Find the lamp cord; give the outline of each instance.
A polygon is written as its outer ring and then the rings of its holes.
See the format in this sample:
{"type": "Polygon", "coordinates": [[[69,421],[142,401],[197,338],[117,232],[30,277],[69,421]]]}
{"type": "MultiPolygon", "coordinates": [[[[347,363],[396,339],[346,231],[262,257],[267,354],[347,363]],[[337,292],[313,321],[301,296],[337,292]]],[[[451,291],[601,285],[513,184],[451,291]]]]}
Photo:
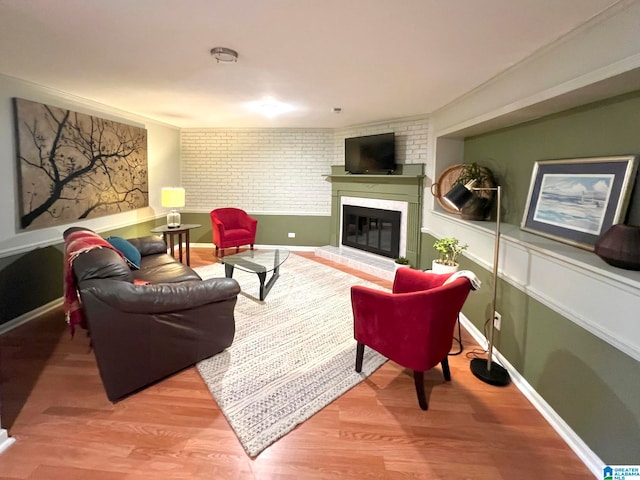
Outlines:
{"type": "MultiPolygon", "coordinates": [[[[463,345],[461,335],[461,327],[459,315],[458,316],[458,322],[457,320],[458,328],[458,334],[457,338],[454,334],[453,340],[459,345],[458,351],[449,353],[448,356],[455,356],[460,355],[463,351],[463,345]]],[[[479,357],[488,353],[488,349],[474,349],[466,353],[466,358],[481,358],[479,357]]],[[[484,327],[485,337],[487,336],[487,332],[490,319],[485,322],[484,327]]]]}
{"type": "MultiPolygon", "coordinates": [[[[476,358],[481,358],[486,355],[487,355],[488,351],[488,349],[474,349],[468,352],[467,351],[466,357],[471,359],[476,358]]],[[[488,338],[488,328],[490,320],[491,319],[487,319],[484,324],[483,328],[485,336],[485,338],[488,338]]]]}

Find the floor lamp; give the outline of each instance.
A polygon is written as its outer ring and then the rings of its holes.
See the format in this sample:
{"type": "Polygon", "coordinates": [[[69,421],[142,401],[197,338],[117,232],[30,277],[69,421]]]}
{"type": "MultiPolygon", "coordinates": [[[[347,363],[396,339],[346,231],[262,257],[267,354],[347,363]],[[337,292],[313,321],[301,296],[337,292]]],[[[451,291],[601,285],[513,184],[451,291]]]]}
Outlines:
{"type": "Polygon", "coordinates": [[[490,314],[492,318],[489,323],[488,348],[488,359],[475,358],[471,362],[470,369],[475,376],[481,380],[489,384],[499,386],[507,385],[510,381],[510,377],[506,369],[492,360],[493,353],[494,333],[494,326],[496,307],[500,237],[501,193],[501,186],[493,187],[474,187],[476,180],[472,180],[466,184],[456,184],[443,198],[449,205],[459,211],[474,195],[473,191],[496,191],[497,205],[495,239],[493,267],[493,285],[491,307],[490,314]]]}

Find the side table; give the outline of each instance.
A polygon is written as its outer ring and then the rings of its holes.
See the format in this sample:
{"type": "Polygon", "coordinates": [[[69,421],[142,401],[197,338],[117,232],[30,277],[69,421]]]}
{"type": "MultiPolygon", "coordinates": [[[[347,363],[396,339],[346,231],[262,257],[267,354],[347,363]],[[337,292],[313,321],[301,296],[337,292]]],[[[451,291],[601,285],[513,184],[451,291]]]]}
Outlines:
{"type": "Polygon", "coordinates": [[[166,225],[154,228],[150,230],[153,233],[162,234],[164,242],[169,246],[171,255],[174,256],[174,253],[176,245],[176,237],[180,263],[185,263],[183,260],[183,240],[185,244],[185,253],[186,265],[190,265],[190,244],[189,231],[202,226],[199,224],[181,224],[180,226],[171,228],[166,225]]]}

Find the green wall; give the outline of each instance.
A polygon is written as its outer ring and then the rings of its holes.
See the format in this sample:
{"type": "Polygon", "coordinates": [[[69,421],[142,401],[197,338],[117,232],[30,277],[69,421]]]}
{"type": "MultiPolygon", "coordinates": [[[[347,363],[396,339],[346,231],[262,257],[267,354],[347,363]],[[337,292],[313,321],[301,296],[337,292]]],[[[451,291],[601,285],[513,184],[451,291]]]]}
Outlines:
{"type": "MultiPolygon", "coordinates": [[[[331,216],[307,216],[285,215],[251,215],[258,220],[256,244],[265,245],[312,246],[323,246],[329,244],[331,221],[331,216]],[[289,231],[296,234],[295,238],[288,238],[289,231]]],[[[182,213],[182,219],[183,223],[199,224],[203,226],[190,234],[191,243],[212,243],[212,233],[209,213],[182,213]]]]}
{"type": "MultiPolygon", "coordinates": [[[[59,244],[34,249],[28,252],[0,258],[0,291],[4,293],[0,298],[0,326],[16,318],[62,297],[63,293],[63,245],[62,238],[59,244]]],[[[149,235],[149,229],[155,225],[155,221],[147,221],[139,224],[99,233],[105,237],[111,235],[126,237],[133,237],[149,235]]]]}
{"type": "Polygon", "coordinates": [[[0,325],[28,312],[38,308],[62,296],[62,272],[63,262],[62,245],[38,248],[27,253],[0,258],[0,307],[0,325]]]}
{"type": "MultiPolygon", "coordinates": [[[[492,169],[503,188],[503,221],[519,225],[524,212],[534,163],[541,160],[636,154],[640,154],[640,91],[585,106],[505,129],[466,139],[464,145],[464,161],[478,163],[492,169]]],[[[635,190],[631,200],[628,223],[640,225],[640,181],[637,181],[635,190]]]]}
{"type": "MultiPolygon", "coordinates": [[[[0,298],[0,326],[16,318],[62,297],[63,293],[63,245],[62,241],[55,245],[35,249],[29,252],[0,258],[0,290],[4,293],[0,298]]],[[[329,243],[331,218],[327,216],[295,216],[255,215],[259,222],[256,243],[266,245],[323,246],[329,243]],[[296,238],[288,238],[288,232],[296,232],[296,238]]],[[[212,243],[210,220],[208,214],[186,213],[182,215],[183,223],[201,224],[203,226],[190,232],[190,242],[195,243],[212,243]]],[[[99,232],[104,238],[110,235],[132,238],[151,235],[150,228],[165,224],[164,217],[130,226],[99,232]]]]}
{"type": "MultiPolygon", "coordinates": [[[[502,328],[495,340],[499,350],[530,384],[606,464],[636,464],[640,458],[640,363],[508,283],[500,280],[498,284],[497,310],[502,313],[502,328]]],[[[465,162],[475,161],[493,168],[505,190],[505,221],[519,225],[524,210],[533,165],[536,160],[630,154],[640,154],[640,91],[509,128],[466,139],[464,152],[465,162]]],[[[483,331],[489,303],[490,287],[470,294],[463,312],[479,330],[483,331]]],[[[487,287],[491,286],[491,273],[463,256],[460,268],[473,270],[487,287]]],[[[636,188],[629,212],[630,223],[640,224],[640,188],[636,188]]],[[[432,247],[435,238],[426,234],[422,241],[424,265],[435,257],[432,247]]]]}

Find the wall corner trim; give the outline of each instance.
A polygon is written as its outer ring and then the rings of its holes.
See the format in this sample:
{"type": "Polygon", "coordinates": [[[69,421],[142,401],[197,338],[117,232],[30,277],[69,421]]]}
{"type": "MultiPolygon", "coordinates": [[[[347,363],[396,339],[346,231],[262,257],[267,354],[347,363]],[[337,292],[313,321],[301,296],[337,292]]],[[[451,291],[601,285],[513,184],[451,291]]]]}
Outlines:
{"type": "Polygon", "coordinates": [[[0,454],[6,450],[9,446],[15,442],[15,438],[9,437],[8,434],[7,430],[4,429],[0,429],[0,454]]]}

